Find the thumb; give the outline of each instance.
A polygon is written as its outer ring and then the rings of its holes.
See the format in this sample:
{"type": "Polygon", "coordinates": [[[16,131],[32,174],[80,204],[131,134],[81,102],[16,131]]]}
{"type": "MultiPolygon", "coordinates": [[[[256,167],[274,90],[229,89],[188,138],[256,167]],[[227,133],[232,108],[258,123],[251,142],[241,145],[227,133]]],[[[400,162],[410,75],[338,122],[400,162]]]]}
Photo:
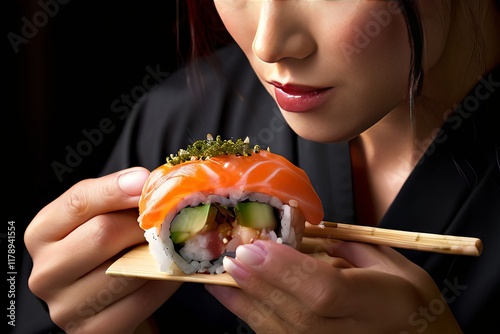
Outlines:
{"type": "Polygon", "coordinates": [[[146,168],[135,167],[97,178],[82,180],[76,184],[40,211],[30,224],[26,232],[28,234],[37,235],[39,239],[50,241],[59,240],[76,228],[93,217],[107,213],[137,207],[142,188],[150,173],[146,168]]]}

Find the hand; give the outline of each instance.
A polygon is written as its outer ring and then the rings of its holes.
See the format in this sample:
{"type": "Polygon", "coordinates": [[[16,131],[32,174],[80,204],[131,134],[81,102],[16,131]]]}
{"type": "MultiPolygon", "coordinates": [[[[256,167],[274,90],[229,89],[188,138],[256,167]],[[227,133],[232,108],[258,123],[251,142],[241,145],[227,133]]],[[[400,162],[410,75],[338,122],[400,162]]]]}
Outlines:
{"type": "Polygon", "coordinates": [[[40,211],[25,231],[25,244],[33,260],[33,267],[29,282],[29,286],[32,292],[47,303],[51,317],[58,326],[67,332],[92,333],[122,333],[131,332],[153,313],[179,287],[179,283],[160,281],[151,281],[121,277],[111,277],[105,274],[105,270],[129,247],[145,241],[142,230],[138,224],[138,200],[144,183],[149,174],[147,170],[140,168],[131,168],[101,178],[84,180],[78,183],[40,211]]]}
{"type": "Polygon", "coordinates": [[[421,333],[461,333],[459,326],[430,276],[422,269],[391,248],[350,242],[329,242],[326,249],[330,256],[318,253],[306,255],[287,246],[267,241],[258,241],[250,245],[238,246],[235,259],[225,257],[224,268],[235,280],[242,289],[209,285],[205,286],[217,299],[258,333],[421,333]],[[430,307],[440,310],[438,316],[429,311],[430,307]],[[422,316],[422,312],[427,312],[428,317],[422,316]]]}

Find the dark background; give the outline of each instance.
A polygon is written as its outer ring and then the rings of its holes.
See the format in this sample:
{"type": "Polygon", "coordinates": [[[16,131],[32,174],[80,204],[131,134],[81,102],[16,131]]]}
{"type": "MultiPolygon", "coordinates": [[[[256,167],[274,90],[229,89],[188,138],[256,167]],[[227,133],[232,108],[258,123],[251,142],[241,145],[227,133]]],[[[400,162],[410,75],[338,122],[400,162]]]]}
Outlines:
{"type": "MultiPolygon", "coordinates": [[[[113,109],[112,103],[118,99],[123,112],[136,100],[131,94],[143,91],[143,80],[151,71],[158,70],[164,75],[183,65],[186,58],[187,43],[181,37],[181,49],[177,48],[176,13],[176,0],[131,2],[115,1],[96,2],[57,0],[26,1],[0,0],[0,10],[2,30],[2,107],[4,120],[2,164],[7,187],[3,188],[5,227],[9,221],[15,221],[16,271],[16,333],[49,333],[44,329],[32,327],[39,315],[41,305],[27,290],[27,270],[22,271],[20,267],[30,268],[30,259],[24,254],[23,230],[39,210],[79,180],[97,175],[119,134],[124,122],[113,109]],[[103,119],[109,119],[113,130],[93,138],[95,143],[88,147],[89,139],[84,133],[96,133],[103,119]],[[54,170],[54,165],[68,167],[69,152],[86,149],[85,154],[78,159],[71,155],[72,166],[64,172],[54,170]],[[131,96],[125,101],[125,95],[131,96]]],[[[7,255],[8,242],[5,228],[1,232],[1,242],[7,255]]],[[[185,36],[184,15],[181,10],[181,36],[185,36]]],[[[151,78],[149,84],[155,83],[151,78]]]]}

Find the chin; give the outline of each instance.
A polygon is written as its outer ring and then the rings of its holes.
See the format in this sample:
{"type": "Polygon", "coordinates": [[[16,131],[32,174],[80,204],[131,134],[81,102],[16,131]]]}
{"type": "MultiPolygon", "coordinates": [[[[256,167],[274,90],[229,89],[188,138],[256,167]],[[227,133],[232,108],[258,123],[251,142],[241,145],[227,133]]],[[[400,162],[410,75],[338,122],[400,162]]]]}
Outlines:
{"type": "Polygon", "coordinates": [[[285,120],[293,131],[300,137],[307,140],[322,143],[331,143],[347,141],[359,135],[359,132],[351,128],[341,121],[337,122],[333,122],[332,120],[325,120],[324,118],[315,120],[308,117],[304,118],[300,117],[293,117],[297,115],[286,115],[285,120]],[[341,126],[336,126],[333,124],[338,124],[341,126]]]}
{"type": "Polygon", "coordinates": [[[325,129],[321,129],[316,127],[309,128],[298,126],[297,127],[291,126],[292,130],[300,137],[307,140],[320,143],[331,143],[347,141],[355,137],[351,134],[347,134],[342,131],[337,131],[333,128],[325,129]]]}

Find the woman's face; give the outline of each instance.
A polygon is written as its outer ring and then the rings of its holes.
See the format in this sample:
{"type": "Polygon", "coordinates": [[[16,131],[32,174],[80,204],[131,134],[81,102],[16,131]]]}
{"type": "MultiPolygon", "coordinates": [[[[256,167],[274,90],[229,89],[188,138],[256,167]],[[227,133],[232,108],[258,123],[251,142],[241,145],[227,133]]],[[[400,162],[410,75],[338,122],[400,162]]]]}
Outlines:
{"type": "Polygon", "coordinates": [[[410,50],[405,20],[397,1],[377,0],[324,0],[320,1],[236,0],[215,0],[216,7],[227,29],[245,53],[262,83],[277,102],[287,122],[297,134],[307,139],[322,142],[329,142],[349,139],[359,134],[374,124],[403,102],[408,92],[408,77],[410,69],[410,50]]]}

